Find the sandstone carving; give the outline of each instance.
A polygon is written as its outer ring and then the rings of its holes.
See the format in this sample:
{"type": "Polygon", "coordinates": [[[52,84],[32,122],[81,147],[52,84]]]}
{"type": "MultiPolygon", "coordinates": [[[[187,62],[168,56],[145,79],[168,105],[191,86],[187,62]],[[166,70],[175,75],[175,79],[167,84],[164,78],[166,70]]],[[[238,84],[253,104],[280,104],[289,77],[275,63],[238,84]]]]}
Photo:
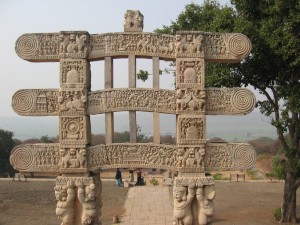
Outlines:
{"type": "Polygon", "coordinates": [[[127,10],[124,16],[124,32],[142,32],[143,30],[143,23],[144,17],[139,10],[127,10]]]}
{"type": "Polygon", "coordinates": [[[117,143],[109,145],[99,145],[88,147],[84,145],[64,146],[59,147],[59,144],[47,144],[19,145],[13,149],[10,159],[11,163],[16,170],[23,172],[35,172],[39,173],[44,172],[58,174],[62,172],[67,173],[80,173],[90,171],[96,171],[100,169],[129,167],[144,168],[159,168],[187,173],[197,173],[206,171],[227,170],[244,170],[254,167],[256,160],[256,153],[254,149],[250,144],[240,143],[208,143],[205,145],[166,145],[144,144],[117,143]]]}
{"type": "Polygon", "coordinates": [[[56,180],[56,185],[54,189],[57,202],[56,214],[62,222],[61,225],[101,225],[101,193],[102,186],[99,174],[102,169],[117,168],[157,168],[179,172],[174,182],[174,225],[202,225],[211,224],[215,212],[214,201],[215,193],[213,176],[206,176],[207,171],[248,169],[254,166],[256,159],[255,151],[251,145],[243,143],[206,143],[206,115],[240,115],[249,113],[254,109],[256,101],[253,93],[244,88],[213,88],[205,87],[205,61],[229,63],[239,62],[250,54],[252,44],[245,35],[237,33],[217,33],[194,31],[181,31],[173,35],[142,32],[144,16],[137,10],[127,10],[124,16],[124,32],[97,34],[90,35],[87,31],[62,31],[58,33],[46,33],[24,34],[16,42],[16,53],[23,59],[34,62],[60,62],[60,87],[56,89],[23,89],[16,92],[12,99],[12,107],[17,114],[28,116],[59,116],[59,144],[34,144],[17,146],[11,151],[10,161],[14,168],[22,172],[61,174],[56,180]],[[130,124],[133,128],[136,124],[135,111],[154,112],[154,143],[135,143],[136,132],[131,128],[130,135],[130,143],[113,143],[113,112],[130,111],[130,124]],[[167,145],[159,144],[159,113],[177,114],[177,145],[167,145]],[[135,79],[136,57],[145,58],[153,58],[153,78],[154,89],[136,88],[135,79]],[[170,60],[176,63],[176,87],[174,91],[158,89],[159,60],[170,60]],[[114,89],[112,84],[113,58],[129,58],[129,88],[114,89]],[[90,146],[91,127],[89,115],[101,114],[105,113],[107,145],[90,146]],[[90,61],[105,60],[105,90],[91,91],[91,82],[90,61]]]}
{"type": "Polygon", "coordinates": [[[116,33],[96,34],[90,35],[86,32],[70,32],[50,33],[44,34],[40,33],[24,34],[16,41],[16,51],[19,56],[25,60],[37,62],[44,61],[58,61],[62,58],[86,58],[90,60],[96,60],[108,56],[114,56],[134,54],[140,56],[160,56],[167,59],[175,59],[176,57],[195,58],[204,58],[209,61],[226,62],[238,62],[247,57],[251,50],[251,43],[245,35],[237,33],[226,33],[194,32],[193,31],[179,32],[175,35],[166,35],[151,33],[141,33],[143,26],[143,16],[137,11],[130,11],[130,16],[125,15],[124,29],[131,33],[116,33]],[[130,19],[133,15],[134,19],[130,19]]]}
{"type": "Polygon", "coordinates": [[[69,180],[66,185],[56,185],[54,189],[55,191],[56,200],[57,200],[56,214],[61,221],[62,221],[61,225],[73,225],[74,217],[75,213],[74,206],[76,198],[76,195],[74,187],[74,183],[70,180],[69,180]]]}
{"type": "Polygon", "coordinates": [[[188,187],[174,187],[174,194],[173,192],[174,200],[174,225],[192,225],[193,223],[192,206],[191,208],[192,202],[195,196],[195,192],[193,184],[188,187]]]}
{"type": "Polygon", "coordinates": [[[183,58],[177,58],[176,61],[176,87],[179,88],[193,88],[204,89],[205,82],[204,77],[204,60],[202,59],[197,59],[187,58],[181,59],[183,58]]]}

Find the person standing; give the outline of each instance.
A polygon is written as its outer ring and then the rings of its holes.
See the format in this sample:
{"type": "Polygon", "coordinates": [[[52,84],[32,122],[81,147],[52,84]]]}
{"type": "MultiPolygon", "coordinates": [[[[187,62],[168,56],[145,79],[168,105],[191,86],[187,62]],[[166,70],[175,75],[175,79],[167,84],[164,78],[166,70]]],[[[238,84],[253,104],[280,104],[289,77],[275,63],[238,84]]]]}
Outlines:
{"type": "Polygon", "coordinates": [[[119,168],[117,168],[116,175],[115,174],[116,183],[118,187],[121,187],[122,183],[122,174],[119,168]]]}
{"type": "Polygon", "coordinates": [[[141,169],[138,169],[137,172],[137,181],[136,185],[138,186],[142,186],[143,184],[142,174],[141,169]]]}

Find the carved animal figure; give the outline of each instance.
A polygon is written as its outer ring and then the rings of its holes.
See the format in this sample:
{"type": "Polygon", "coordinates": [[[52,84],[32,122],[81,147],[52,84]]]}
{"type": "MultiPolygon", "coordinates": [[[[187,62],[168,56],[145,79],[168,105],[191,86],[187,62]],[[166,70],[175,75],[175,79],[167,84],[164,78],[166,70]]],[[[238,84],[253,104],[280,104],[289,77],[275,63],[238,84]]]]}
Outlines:
{"type": "Polygon", "coordinates": [[[79,161],[80,168],[81,167],[85,167],[87,162],[86,156],[87,154],[86,149],[80,149],[78,153],[77,154],[77,158],[79,161]]]}

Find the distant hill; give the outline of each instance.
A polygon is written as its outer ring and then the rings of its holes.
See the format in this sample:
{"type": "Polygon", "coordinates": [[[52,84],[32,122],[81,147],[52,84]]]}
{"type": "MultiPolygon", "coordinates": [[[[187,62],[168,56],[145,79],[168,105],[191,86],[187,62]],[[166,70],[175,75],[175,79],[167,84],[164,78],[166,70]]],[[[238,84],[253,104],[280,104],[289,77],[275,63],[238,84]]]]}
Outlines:
{"type": "MultiPolygon", "coordinates": [[[[229,141],[240,141],[256,139],[263,136],[272,138],[276,138],[276,133],[274,128],[270,124],[269,119],[258,112],[256,111],[244,116],[207,116],[207,138],[219,137],[229,141]]],[[[14,132],[14,137],[22,140],[32,138],[38,138],[43,135],[54,136],[58,136],[58,117],[25,117],[17,116],[15,117],[0,117],[0,128],[14,132]]],[[[161,119],[160,123],[161,129],[161,134],[167,134],[176,135],[176,115],[161,114],[161,119]]],[[[152,128],[153,118],[152,113],[137,112],[137,123],[141,128],[143,134],[152,135],[152,128]]],[[[115,113],[115,131],[120,131],[129,130],[128,113],[124,113],[115,113]]],[[[104,133],[105,128],[104,115],[99,115],[95,116],[91,116],[92,132],[96,134],[99,133],[104,133]]]]}

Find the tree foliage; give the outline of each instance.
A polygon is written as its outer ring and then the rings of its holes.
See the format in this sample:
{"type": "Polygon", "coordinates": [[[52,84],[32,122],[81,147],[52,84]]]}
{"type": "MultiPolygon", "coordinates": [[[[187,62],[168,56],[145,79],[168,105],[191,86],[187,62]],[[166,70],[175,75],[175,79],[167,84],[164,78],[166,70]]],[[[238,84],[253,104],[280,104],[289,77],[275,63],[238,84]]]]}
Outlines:
{"type": "Polygon", "coordinates": [[[9,157],[10,157],[10,153],[13,148],[15,144],[13,138],[13,133],[9,131],[0,129],[0,177],[3,176],[12,175],[14,170],[10,164],[9,157]]]}

